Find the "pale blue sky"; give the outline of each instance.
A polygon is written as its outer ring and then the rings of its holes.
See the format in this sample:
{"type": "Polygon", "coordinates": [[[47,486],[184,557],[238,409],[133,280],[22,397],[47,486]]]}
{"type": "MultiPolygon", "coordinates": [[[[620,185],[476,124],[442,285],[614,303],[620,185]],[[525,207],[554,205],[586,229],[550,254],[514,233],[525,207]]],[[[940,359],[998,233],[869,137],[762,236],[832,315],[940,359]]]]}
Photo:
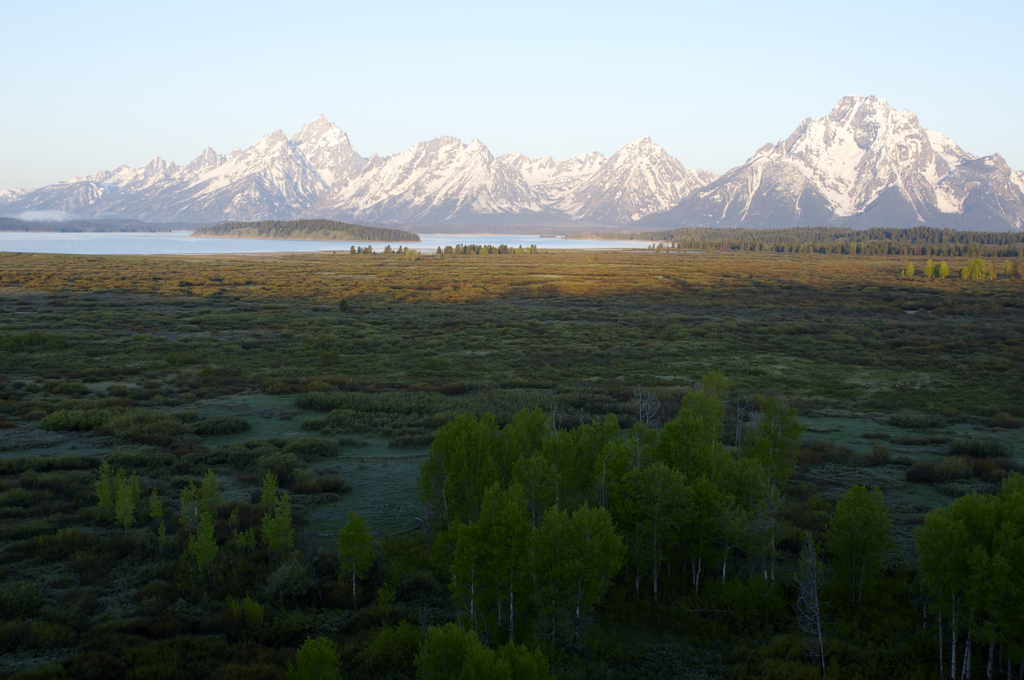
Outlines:
{"type": "Polygon", "coordinates": [[[4,38],[0,44],[0,188],[34,187],[124,164],[140,166],[156,155],[185,164],[208,145],[225,154],[279,128],[290,134],[322,112],[343,128],[361,155],[394,153],[439,134],[481,139],[495,155],[511,151],[562,158],[593,150],[609,154],[636,137],[649,135],[685,164],[721,172],[743,161],[763,144],[785,138],[804,117],[825,115],[844,94],[873,94],[917,113],[923,126],[943,132],[975,155],[1000,152],[1015,169],[1024,170],[1024,77],[1021,72],[1023,1],[806,3],[532,2],[501,3],[347,2],[18,2],[3,0],[4,38]]]}

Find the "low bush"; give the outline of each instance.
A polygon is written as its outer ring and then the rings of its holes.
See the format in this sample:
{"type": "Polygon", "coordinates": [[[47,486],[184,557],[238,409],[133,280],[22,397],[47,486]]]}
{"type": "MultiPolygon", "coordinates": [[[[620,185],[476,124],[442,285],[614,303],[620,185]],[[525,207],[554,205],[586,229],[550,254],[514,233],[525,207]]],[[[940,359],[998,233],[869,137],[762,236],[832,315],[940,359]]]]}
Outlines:
{"type": "Polygon", "coordinates": [[[40,423],[41,429],[51,431],[89,431],[102,426],[113,417],[127,413],[127,409],[73,409],[71,410],[58,410],[43,417],[40,423]]]}
{"type": "Polygon", "coordinates": [[[39,611],[47,603],[42,588],[38,583],[26,581],[11,581],[0,585],[0,618],[7,620],[14,620],[32,618],[38,615],[39,611]]]}
{"type": "Polygon", "coordinates": [[[250,430],[252,426],[249,422],[243,418],[232,416],[212,416],[194,425],[193,430],[197,435],[204,436],[210,436],[241,433],[250,430]]]}
{"type": "Polygon", "coordinates": [[[937,435],[917,437],[906,435],[892,439],[892,443],[899,445],[921,446],[943,444],[949,443],[952,439],[951,437],[942,435],[937,435]]]}
{"type": "Polygon", "coordinates": [[[310,437],[300,439],[290,442],[284,449],[285,452],[294,454],[306,460],[310,460],[333,457],[338,455],[339,447],[335,441],[310,437]]]}
{"type": "Polygon", "coordinates": [[[292,487],[292,492],[297,494],[310,495],[328,493],[340,494],[348,491],[352,488],[340,475],[334,474],[329,474],[320,476],[314,479],[304,481],[292,487]]]}
{"type": "Polygon", "coordinates": [[[370,444],[367,441],[351,437],[343,437],[338,440],[339,447],[358,448],[366,447],[370,444]]]}
{"type": "Polygon", "coordinates": [[[96,430],[101,434],[109,434],[126,443],[166,447],[171,446],[176,439],[192,434],[191,429],[176,418],[166,413],[139,409],[112,417],[96,430]]]}
{"type": "Polygon", "coordinates": [[[106,456],[105,462],[116,468],[134,469],[143,468],[161,468],[173,466],[176,459],[174,455],[164,452],[158,452],[146,447],[120,447],[106,456]]]}
{"type": "Polygon", "coordinates": [[[389,439],[388,446],[394,448],[420,448],[429,447],[432,443],[435,437],[434,433],[424,433],[422,434],[406,434],[397,436],[389,439]]]}
{"type": "Polygon", "coordinates": [[[923,461],[916,464],[906,472],[906,481],[914,483],[938,484],[958,479],[967,479],[973,476],[974,470],[972,463],[968,459],[954,457],[945,459],[937,462],[933,461],[923,461]]]}
{"type": "Polygon", "coordinates": [[[312,418],[308,418],[303,421],[300,426],[302,430],[313,431],[319,431],[328,428],[329,424],[327,417],[314,417],[312,418]]]}
{"type": "Polygon", "coordinates": [[[303,462],[293,453],[285,453],[279,452],[261,456],[255,461],[255,467],[261,477],[265,476],[269,472],[274,473],[282,486],[287,486],[294,480],[296,473],[304,467],[303,462]]]}
{"type": "Polygon", "coordinates": [[[101,462],[96,458],[81,456],[55,456],[53,457],[29,457],[7,458],[0,459],[0,475],[9,475],[20,474],[28,470],[40,472],[63,470],[88,470],[98,468],[101,462]]]}
{"type": "Polygon", "coordinates": [[[1021,420],[1006,412],[1000,412],[993,417],[985,420],[985,424],[990,428],[1016,429],[1021,427],[1021,420]]]}
{"type": "Polygon", "coordinates": [[[872,446],[870,454],[868,454],[866,462],[870,466],[879,466],[888,464],[890,460],[892,449],[890,445],[886,443],[877,443],[872,446]]]}
{"type": "Polygon", "coordinates": [[[1004,443],[992,440],[980,439],[970,439],[956,438],[950,444],[948,450],[948,455],[955,456],[962,456],[974,458],[993,458],[1006,456],[1008,452],[1008,447],[1004,443]]]}
{"type": "Polygon", "coordinates": [[[887,420],[888,424],[898,427],[910,429],[920,429],[940,427],[945,425],[945,419],[939,416],[931,415],[902,413],[904,414],[892,414],[887,420]]]}
{"type": "Polygon", "coordinates": [[[862,438],[869,439],[890,439],[890,435],[886,433],[878,432],[869,432],[861,435],[862,438]]]}

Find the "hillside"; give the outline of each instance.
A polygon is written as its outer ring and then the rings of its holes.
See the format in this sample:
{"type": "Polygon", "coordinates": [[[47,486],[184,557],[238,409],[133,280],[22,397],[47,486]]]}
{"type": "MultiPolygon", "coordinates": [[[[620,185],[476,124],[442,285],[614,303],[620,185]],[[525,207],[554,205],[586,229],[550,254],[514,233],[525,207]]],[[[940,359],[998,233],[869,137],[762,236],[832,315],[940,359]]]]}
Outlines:
{"type": "Polygon", "coordinates": [[[420,240],[417,234],[401,230],[351,224],[322,219],[308,220],[243,222],[229,222],[197,229],[191,236],[206,237],[318,240],[416,242],[420,240]]]}

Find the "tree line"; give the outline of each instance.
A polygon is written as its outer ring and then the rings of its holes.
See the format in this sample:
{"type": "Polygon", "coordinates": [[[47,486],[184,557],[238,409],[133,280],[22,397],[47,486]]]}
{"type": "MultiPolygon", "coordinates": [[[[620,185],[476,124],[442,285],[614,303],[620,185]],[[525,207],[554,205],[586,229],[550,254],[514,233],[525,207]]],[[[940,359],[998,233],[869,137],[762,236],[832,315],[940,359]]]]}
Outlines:
{"type": "Polygon", "coordinates": [[[197,228],[192,236],[223,237],[284,238],[366,241],[421,241],[417,234],[401,230],[345,223],[326,219],[304,219],[304,220],[241,222],[230,222],[197,228]]]}

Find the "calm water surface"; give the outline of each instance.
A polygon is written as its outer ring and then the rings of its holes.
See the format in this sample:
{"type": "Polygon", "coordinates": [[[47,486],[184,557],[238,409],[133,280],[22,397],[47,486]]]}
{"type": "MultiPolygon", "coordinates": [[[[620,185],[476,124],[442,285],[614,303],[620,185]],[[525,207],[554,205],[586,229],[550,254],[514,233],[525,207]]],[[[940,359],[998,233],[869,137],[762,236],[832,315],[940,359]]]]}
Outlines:
{"type": "MultiPolygon", "coordinates": [[[[158,234],[144,233],[46,233],[0,232],[0,251],[67,254],[162,255],[291,252],[348,251],[351,246],[362,247],[370,245],[376,250],[381,250],[390,242],[278,240],[235,238],[205,238],[190,237],[188,230],[158,234]]],[[[619,240],[566,240],[559,238],[541,238],[535,235],[420,234],[421,243],[390,243],[394,247],[401,245],[427,254],[449,245],[463,244],[525,246],[534,244],[543,249],[628,249],[645,248],[652,242],[619,240]]]]}

